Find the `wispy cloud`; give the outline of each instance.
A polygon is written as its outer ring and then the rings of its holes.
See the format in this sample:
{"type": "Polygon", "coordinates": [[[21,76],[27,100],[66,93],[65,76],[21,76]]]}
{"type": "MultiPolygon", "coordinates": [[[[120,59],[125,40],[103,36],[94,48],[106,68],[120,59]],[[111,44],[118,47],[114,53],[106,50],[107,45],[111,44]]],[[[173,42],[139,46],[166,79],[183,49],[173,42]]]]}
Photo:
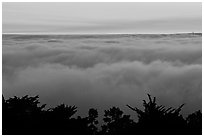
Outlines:
{"type": "Polygon", "coordinates": [[[151,20],[136,21],[126,20],[128,21],[121,20],[109,21],[87,22],[70,22],[66,23],[66,21],[64,22],[54,22],[49,23],[45,22],[37,22],[27,23],[29,22],[17,23],[3,24],[3,32],[17,32],[15,33],[24,32],[57,32],[78,33],[91,33],[89,32],[96,33],[109,33],[114,32],[118,33],[122,32],[123,33],[154,33],[165,33],[186,32],[201,32],[202,28],[201,29],[202,23],[202,19],[198,18],[175,18],[171,19],[167,19],[151,20]]]}
{"type": "Polygon", "coordinates": [[[3,33],[35,32],[56,32],[79,33],[124,33],[139,33],[156,32],[154,33],[162,32],[167,33],[185,31],[197,31],[201,32],[202,16],[202,12],[201,3],[3,3],[3,33]]]}

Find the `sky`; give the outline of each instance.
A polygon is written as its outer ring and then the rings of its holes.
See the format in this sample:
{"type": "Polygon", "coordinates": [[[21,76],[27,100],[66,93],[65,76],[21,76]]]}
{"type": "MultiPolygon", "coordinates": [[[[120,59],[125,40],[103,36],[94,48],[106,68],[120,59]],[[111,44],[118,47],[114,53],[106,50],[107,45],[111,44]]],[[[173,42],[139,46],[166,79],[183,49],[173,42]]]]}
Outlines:
{"type": "Polygon", "coordinates": [[[92,3],[88,2],[84,3],[69,3],[71,2],[64,3],[60,2],[56,3],[52,2],[38,3],[31,3],[33,2],[25,3],[20,2],[18,3],[7,3],[3,2],[3,11],[2,15],[3,23],[3,33],[68,33],[73,34],[78,33],[82,34],[83,33],[166,33],[189,32],[202,32],[202,3],[200,2],[194,3],[190,2],[182,3],[174,2],[176,3],[167,3],[169,2],[161,3],[157,2],[151,3],[141,3],[137,2],[131,3],[123,3],[125,2],[117,3],[92,3]]]}

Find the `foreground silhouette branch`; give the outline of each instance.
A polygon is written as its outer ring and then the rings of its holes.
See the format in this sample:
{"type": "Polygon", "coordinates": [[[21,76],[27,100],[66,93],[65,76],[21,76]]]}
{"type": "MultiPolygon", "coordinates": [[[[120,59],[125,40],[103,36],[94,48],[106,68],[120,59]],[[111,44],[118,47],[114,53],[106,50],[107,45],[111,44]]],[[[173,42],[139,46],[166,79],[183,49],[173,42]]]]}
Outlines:
{"type": "Polygon", "coordinates": [[[165,106],[159,105],[157,105],[155,96],[152,101],[152,99],[150,95],[148,93],[148,97],[149,101],[147,103],[144,99],[143,102],[144,111],[141,110],[136,107],[134,107],[134,108],[129,105],[127,105],[127,107],[136,112],[139,119],[138,120],[138,126],[140,129],[140,133],[138,134],[191,134],[189,130],[187,132],[187,125],[186,121],[180,113],[181,110],[184,105],[185,104],[183,104],[177,108],[176,109],[171,107],[169,108],[165,108],[165,106]]]}

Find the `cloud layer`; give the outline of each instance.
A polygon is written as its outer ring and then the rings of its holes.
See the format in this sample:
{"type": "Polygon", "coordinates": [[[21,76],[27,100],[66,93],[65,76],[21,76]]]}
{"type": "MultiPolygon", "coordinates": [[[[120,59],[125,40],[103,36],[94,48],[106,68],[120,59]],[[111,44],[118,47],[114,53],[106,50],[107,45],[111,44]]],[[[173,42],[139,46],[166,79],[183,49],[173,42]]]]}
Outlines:
{"type": "Polygon", "coordinates": [[[202,62],[201,37],[197,36],[182,35],[174,36],[147,35],[131,36],[114,36],[107,36],[58,36],[45,36],[39,37],[35,36],[31,37],[15,36],[3,36],[3,94],[7,97],[15,95],[23,95],[27,94],[34,95],[39,94],[42,102],[51,105],[55,105],[63,102],[69,104],[75,104],[83,111],[87,111],[89,107],[106,108],[115,105],[119,106],[125,109],[125,105],[128,104],[141,107],[142,100],[146,98],[146,94],[149,93],[158,98],[158,102],[168,106],[172,106],[176,107],[182,103],[186,103],[183,113],[189,113],[201,108],[202,95],[202,62]]]}

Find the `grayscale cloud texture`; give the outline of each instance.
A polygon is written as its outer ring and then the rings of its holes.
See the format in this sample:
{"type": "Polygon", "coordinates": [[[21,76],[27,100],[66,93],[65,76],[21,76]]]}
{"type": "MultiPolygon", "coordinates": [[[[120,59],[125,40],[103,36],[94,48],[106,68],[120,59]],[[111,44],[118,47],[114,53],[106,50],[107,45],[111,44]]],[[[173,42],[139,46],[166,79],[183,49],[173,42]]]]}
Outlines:
{"type": "Polygon", "coordinates": [[[119,106],[124,109],[126,104],[134,106],[141,106],[142,100],[146,98],[147,93],[157,97],[159,102],[167,106],[172,106],[176,107],[185,102],[184,113],[189,113],[201,109],[202,93],[202,62],[201,37],[179,36],[161,36],[154,38],[155,36],[122,37],[116,36],[98,36],[101,38],[81,38],[78,36],[72,36],[72,38],[59,38],[55,40],[45,36],[26,37],[21,35],[11,37],[3,37],[3,53],[2,57],[3,61],[3,93],[7,98],[16,95],[21,96],[26,94],[33,95],[40,95],[41,102],[46,103],[51,106],[64,102],[71,105],[73,104],[78,106],[80,110],[87,112],[87,108],[94,107],[103,109],[112,106],[119,106]]]}

